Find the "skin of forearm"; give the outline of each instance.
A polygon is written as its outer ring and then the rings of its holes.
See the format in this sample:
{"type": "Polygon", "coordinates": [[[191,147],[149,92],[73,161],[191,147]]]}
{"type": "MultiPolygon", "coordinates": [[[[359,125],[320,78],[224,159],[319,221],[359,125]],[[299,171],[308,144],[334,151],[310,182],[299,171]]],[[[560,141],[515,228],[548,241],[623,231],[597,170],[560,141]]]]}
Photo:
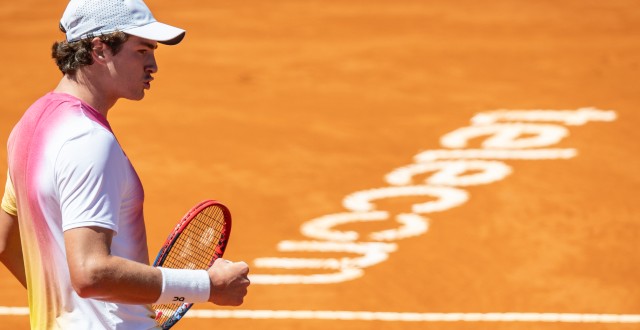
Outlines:
{"type": "Polygon", "coordinates": [[[98,299],[113,302],[132,304],[143,304],[154,303],[160,296],[162,284],[162,274],[160,270],[146,264],[111,255],[110,248],[113,232],[107,229],[94,227],[82,227],[73,229],[64,232],[67,260],[73,288],[80,297],[98,299]]]}
{"type": "Polygon", "coordinates": [[[109,255],[98,258],[91,258],[84,264],[82,273],[77,276],[72,275],[72,282],[76,291],[81,297],[97,299],[111,302],[131,304],[147,304],[154,303],[160,296],[162,284],[162,275],[159,269],[141,263],[114,256],[109,255]]]}

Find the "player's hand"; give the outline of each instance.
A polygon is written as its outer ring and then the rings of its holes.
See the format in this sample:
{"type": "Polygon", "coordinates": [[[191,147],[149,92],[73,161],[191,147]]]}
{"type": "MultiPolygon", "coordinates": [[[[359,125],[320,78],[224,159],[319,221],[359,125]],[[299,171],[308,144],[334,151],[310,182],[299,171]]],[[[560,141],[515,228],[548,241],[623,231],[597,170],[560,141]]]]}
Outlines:
{"type": "Polygon", "coordinates": [[[242,304],[243,300],[247,293],[247,289],[250,284],[248,277],[249,267],[245,262],[231,262],[220,258],[215,261],[213,265],[208,271],[211,283],[211,288],[209,301],[221,306],[238,306],[242,304]]]}

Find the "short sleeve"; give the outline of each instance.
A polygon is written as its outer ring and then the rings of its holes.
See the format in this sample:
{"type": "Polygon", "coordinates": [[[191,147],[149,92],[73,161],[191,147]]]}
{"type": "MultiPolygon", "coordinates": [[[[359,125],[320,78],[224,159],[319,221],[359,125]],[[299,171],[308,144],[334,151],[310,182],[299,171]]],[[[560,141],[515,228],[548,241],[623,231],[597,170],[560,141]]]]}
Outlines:
{"type": "Polygon", "coordinates": [[[14,189],[8,171],[7,173],[7,177],[4,194],[2,200],[1,206],[4,211],[13,216],[17,216],[17,206],[14,189]]]}
{"type": "Polygon", "coordinates": [[[121,205],[127,170],[122,167],[127,164],[125,156],[114,136],[108,131],[96,128],[79,137],[66,142],[57,156],[55,166],[55,178],[59,196],[62,218],[62,229],[65,231],[73,228],[95,226],[110,229],[117,232],[119,219],[119,210],[121,205]]]}

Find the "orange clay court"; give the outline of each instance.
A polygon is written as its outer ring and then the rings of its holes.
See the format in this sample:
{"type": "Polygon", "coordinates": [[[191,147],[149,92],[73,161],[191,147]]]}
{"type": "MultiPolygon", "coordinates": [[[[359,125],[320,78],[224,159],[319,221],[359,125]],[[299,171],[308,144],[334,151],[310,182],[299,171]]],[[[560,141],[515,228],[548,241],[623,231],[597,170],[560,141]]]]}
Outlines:
{"type": "MultiPolygon", "coordinates": [[[[210,197],[227,203],[235,221],[226,258],[249,262],[253,283],[244,305],[236,309],[197,304],[174,329],[435,329],[454,330],[509,329],[606,329],[621,330],[640,329],[640,146],[640,4],[635,0],[588,1],[580,0],[489,0],[485,1],[367,0],[181,1],[147,0],[157,18],[187,29],[187,39],[177,47],[160,47],[157,54],[160,72],[143,102],[120,101],[108,116],[112,126],[142,179],[146,194],[145,210],[151,259],[178,219],[194,204],[210,197]]],[[[49,57],[51,43],[64,37],[56,28],[67,1],[23,0],[0,3],[1,87],[0,139],[4,145],[13,125],[32,102],[54,87],[61,75],[49,57]]],[[[0,271],[0,328],[28,329],[26,292],[3,267],[0,271]]],[[[6,174],[6,149],[0,149],[1,181],[6,174]]]]}

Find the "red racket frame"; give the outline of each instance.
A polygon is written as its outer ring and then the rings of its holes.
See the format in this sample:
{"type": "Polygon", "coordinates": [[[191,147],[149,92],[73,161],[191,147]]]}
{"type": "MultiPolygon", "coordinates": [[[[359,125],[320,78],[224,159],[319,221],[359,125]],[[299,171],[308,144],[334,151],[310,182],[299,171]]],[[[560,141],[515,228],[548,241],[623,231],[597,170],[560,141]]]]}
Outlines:
{"type": "MultiPolygon", "coordinates": [[[[161,266],[167,257],[175,243],[194,218],[204,210],[211,206],[218,206],[223,213],[225,221],[222,230],[222,234],[217,244],[207,268],[211,267],[215,260],[222,257],[227,246],[231,230],[231,216],[230,212],[226,206],[220,202],[215,200],[205,200],[195,206],[183,216],[165,241],[156,258],[152,266],[161,266]]],[[[163,329],[169,329],[178,321],[182,318],[187,311],[192,307],[193,303],[185,303],[181,304],[175,304],[178,306],[171,318],[161,325],[163,329]]]]}

